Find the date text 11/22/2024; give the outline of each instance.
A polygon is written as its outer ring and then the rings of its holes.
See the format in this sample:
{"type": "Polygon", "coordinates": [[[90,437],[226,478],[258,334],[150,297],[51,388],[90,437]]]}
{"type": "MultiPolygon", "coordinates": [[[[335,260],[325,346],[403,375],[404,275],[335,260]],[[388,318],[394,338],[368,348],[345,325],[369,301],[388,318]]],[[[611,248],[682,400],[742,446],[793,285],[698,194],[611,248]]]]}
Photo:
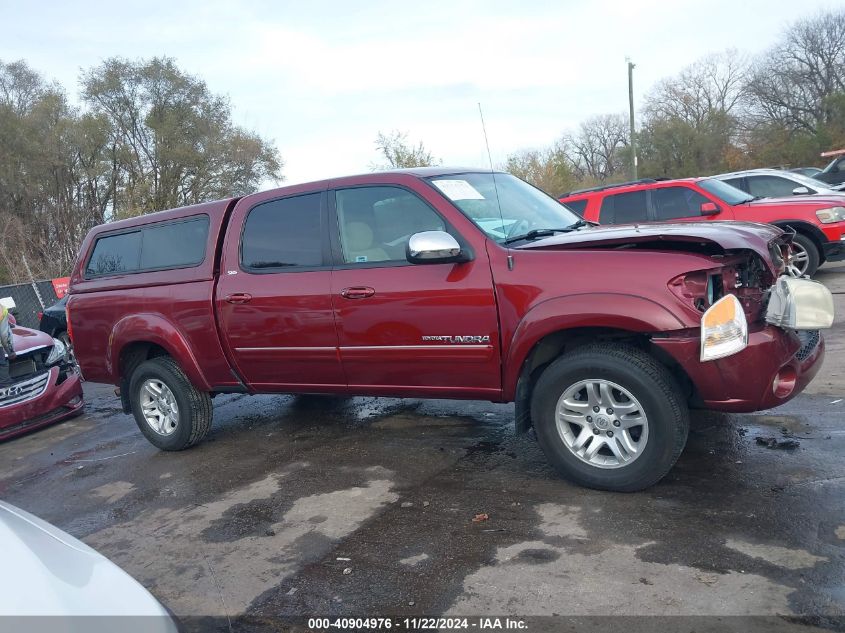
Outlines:
{"type": "Polygon", "coordinates": [[[414,631],[420,630],[527,630],[528,626],[525,620],[519,618],[501,617],[449,618],[431,617],[393,618],[371,617],[373,618],[309,618],[307,624],[309,629],[316,630],[389,630],[393,629],[414,631]]]}

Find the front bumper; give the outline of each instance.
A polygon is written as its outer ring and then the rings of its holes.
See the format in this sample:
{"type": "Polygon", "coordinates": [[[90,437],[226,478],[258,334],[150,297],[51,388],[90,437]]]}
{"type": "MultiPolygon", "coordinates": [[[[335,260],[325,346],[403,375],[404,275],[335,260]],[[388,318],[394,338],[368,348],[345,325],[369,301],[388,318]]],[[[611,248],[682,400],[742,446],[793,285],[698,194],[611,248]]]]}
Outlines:
{"type": "Polygon", "coordinates": [[[838,261],[845,260],[845,241],[834,241],[823,243],[823,253],[825,261],[838,261]]]}
{"type": "Polygon", "coordinates": [[[53,367],[48,370],[48,378],[46,387],[40,395],[26,401],[0,408],[0,440],[8,439],[47,425],[55,423],[80,413],[84,405],[81,381],[78,373],[70,372],[61,384],[57,384],[60,372],[58,367],[53,367]]]}
{"type": "Polygon", "coordinates": [[[718,360],[700,362],[700,337],[653,338],[653,343],[670,355],[687,373],[695,389],[693,404],[702,408],[731,412],[749,412],[772,408],[788,401],[803,391],[820,369],[824,356],[824,340],[820,334],[803,341],[796,332],[765,324],[749,332],[748,345],[741,352],[718,360]]]}

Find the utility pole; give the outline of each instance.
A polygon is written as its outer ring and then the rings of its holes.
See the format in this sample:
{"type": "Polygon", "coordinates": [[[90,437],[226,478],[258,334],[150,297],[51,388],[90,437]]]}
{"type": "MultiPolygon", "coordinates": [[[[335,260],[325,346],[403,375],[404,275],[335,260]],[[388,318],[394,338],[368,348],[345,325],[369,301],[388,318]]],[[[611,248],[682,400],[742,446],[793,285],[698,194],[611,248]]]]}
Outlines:
{"type": "Polygon", "coordinates": [[[633,71],[635,65],[628,56],[626,58],[628,73],[629,106],[630,126],[630,139],[631,161],[631,176],[632,180],[637,180],[637,159],[635,129],[633,89],[633,71]]]}

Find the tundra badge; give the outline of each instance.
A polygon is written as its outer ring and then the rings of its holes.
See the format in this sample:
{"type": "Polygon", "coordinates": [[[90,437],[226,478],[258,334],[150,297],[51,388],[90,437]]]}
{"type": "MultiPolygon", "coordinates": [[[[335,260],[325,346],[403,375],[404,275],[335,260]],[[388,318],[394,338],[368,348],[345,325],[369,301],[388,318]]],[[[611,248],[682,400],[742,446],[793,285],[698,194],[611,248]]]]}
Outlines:
{"type": "Polygon", "coordinates": [[[456,344],[486,344],[490,342],[490,336],[488,335],[483,336],[475,335],[454,336],[450,335],[437,336],[435,335],[422,335],[422,341],[432,341],[456,344]]]}

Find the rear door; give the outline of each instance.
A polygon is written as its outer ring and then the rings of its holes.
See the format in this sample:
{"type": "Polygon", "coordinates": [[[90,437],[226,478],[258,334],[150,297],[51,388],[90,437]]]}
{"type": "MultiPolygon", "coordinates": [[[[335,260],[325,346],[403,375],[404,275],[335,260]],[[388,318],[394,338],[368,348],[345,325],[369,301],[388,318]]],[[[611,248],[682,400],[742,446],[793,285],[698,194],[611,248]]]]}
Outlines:
{"type": "Polygon", "coordinates": [[[340,354],[350,387],[359,393],[419,396],[497,397],[501,387],[497,314],[491,271],[482,237],[474,250],[474,260],[467,263],[409,264],[404,251],[411,235],[420,231],[447,230],[466,248],[470,246],[435,207],[448,203],[436,199],[438,194],[392,185],[372,185],[341,188],[331,192],[333,252],[336,264],[332,274],[332,295],[337,318],[340,354]]]}
{"type": "Polygon", "coordinates": [[[337,353],[337,341],[331,295],[330,247],[328,241],[326,191],[299,191],[281,198],[271,192],[250,196],[241,200],[233,211],[224,245],[216,297],[220,331],[230,356],[243,379],[259,391],[313,391],[334,392],[345,388],[345,380],[337,353]]]}

